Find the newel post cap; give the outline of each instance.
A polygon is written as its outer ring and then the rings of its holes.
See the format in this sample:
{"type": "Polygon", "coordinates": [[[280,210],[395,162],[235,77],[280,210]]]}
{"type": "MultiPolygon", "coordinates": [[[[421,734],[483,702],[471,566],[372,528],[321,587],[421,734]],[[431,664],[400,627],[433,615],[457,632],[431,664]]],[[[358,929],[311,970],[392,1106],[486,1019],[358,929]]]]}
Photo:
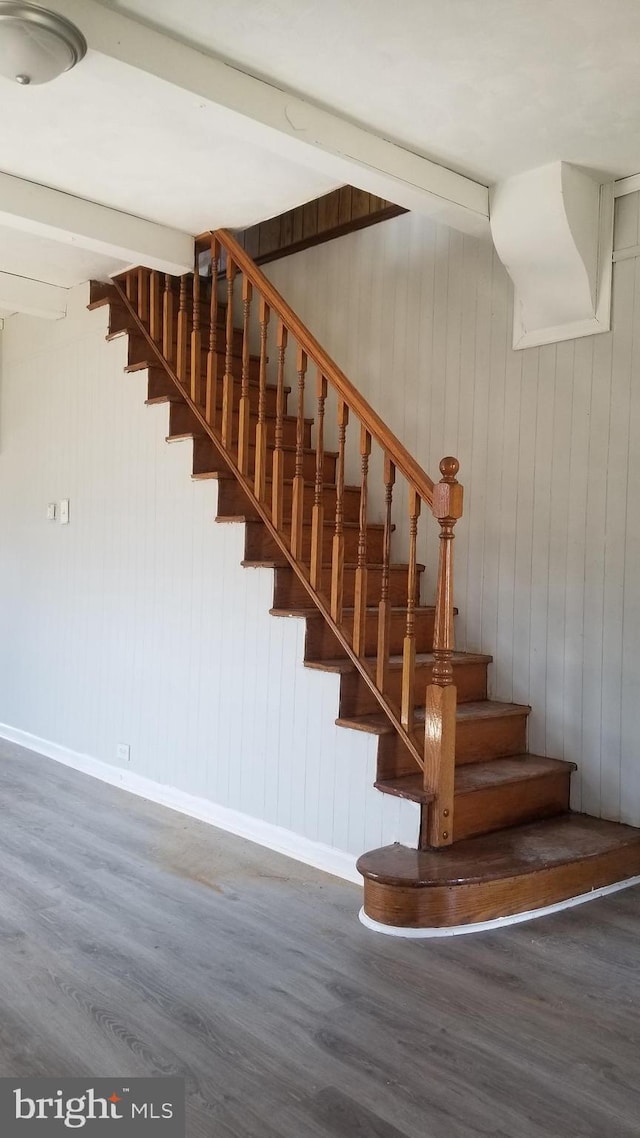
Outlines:
{"type": "Polygon", "coordinates": [[[459,470],[459,462],[455,457],[449,456],[442,459],[439,466],[442,477],[441,481],[434,486],[432,512],[438,520],[453,523],[462,516],[463,508],[463,488],[457,481],[456,477],[459,470]]]}

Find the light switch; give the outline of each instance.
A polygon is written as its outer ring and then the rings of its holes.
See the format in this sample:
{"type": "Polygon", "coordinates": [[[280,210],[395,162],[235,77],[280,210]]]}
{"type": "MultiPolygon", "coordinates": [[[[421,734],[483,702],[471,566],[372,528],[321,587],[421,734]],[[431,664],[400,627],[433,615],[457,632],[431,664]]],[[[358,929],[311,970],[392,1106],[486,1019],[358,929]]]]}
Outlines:
{"type": "Polygon", "coordinates": [[[55,521],[57,516],[57,508],[55,502],[50,502],[47,507],[47,512],[46,516],[48,521],[55,521]]]}
{"type": "Polygon", "coordinates": [[[69,524],[69,499],[64,499],[60,501],[59,508],[59,520],[61,525],[69,524]]]}

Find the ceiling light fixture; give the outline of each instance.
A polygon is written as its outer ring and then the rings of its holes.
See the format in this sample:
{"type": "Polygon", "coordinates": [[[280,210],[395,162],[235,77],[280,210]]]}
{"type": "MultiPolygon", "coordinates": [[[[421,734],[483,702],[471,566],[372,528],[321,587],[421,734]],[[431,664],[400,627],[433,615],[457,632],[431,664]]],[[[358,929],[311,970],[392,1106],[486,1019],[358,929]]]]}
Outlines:
{"type": "Polygon", "coordinates": [[[23,85],[33,85],[45,83],[69,70],[85,56],[87,49],[87,43],[80,31],[70,22],[56,13],[31,3],[0,0],[0,75],[23,85]]]}

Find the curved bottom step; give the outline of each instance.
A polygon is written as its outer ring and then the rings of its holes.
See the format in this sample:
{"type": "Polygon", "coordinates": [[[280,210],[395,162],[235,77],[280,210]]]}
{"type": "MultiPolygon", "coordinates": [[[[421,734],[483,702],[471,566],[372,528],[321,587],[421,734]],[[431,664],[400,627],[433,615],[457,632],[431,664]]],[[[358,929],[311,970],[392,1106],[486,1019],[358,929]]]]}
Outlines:
{"type": "Polygon", "coordinates": [[[385,929],[433,931],[498,922],[516,915],[532,915],[604,888],[640,876],[640,829],[577,814],[567,815],[462,841],[442,850],[418,851],[397,844],[364,854],[356,865],[364,878],[364,917],[385,929]]]}

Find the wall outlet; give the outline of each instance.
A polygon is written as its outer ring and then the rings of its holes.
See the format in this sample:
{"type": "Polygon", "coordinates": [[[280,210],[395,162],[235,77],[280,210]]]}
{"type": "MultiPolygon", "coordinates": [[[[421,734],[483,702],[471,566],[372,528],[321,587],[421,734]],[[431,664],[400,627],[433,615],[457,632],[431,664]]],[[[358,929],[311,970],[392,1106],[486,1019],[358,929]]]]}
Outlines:
{"type": "Polygon", "coordinates": [[[55,502],[50,502],[47,507],[47,511],[46,516],[48,521],[55,521],[57,517],[57,506],[55,502]]]}
{"type": "Polygon", "coordinates": [[[62,499],[59,504],[59,518],[60,524],[69,524],[69,499],[62,499]]]}
{"type": "Polygon", "coordinates": [[[116,757],[119,761],[128,763],[130,760],[130,745],[125,743],[118,743],[116,747],[116,757]]]}

